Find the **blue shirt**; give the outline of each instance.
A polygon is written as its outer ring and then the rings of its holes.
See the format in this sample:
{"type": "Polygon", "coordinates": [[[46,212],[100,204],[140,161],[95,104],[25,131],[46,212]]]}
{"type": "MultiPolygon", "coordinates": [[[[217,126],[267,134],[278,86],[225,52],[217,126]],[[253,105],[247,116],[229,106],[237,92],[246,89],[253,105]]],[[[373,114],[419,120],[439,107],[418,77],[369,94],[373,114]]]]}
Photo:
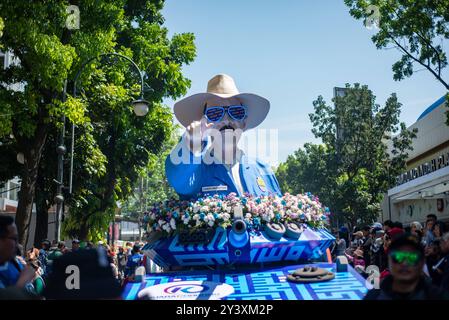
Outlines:
{"type": "MultiPolygon", "coordinates": [[[[242,196],[238,189],[230,171],[223,164],[209,161],[205,161],[205,151],[199,154],[195,155],[188,150],[188,156],[183,158],[182,152],[187,150],[180,147],[181,141],[171,154],[179,152],[174,164],[170,155],[166,158],[165,168],[168,181],[183,200],[195,199],[199,197],[213,195],[217,194],[225,196],[232,192],[242,196]],[[184,162],[180,161],[182,158],[184,162]]],[[[240,179],[244,193],[248,193],[254,196],[271,195],[277,195],[282,196],[279,184],[270,166],[256,159],[251,159],[244,155],[240,158],[239,169],[239,173],[240,179]]],[[[207,150],[207,146],[203,150],[207,150]]]]}
{"type": "Polygon", "coordinates": [[[142,265],[143,257],[143,255],[139,253],[136,253],[134,254],[128,258],[128,261],[126,267],[126,274],[124,275],[128,276],[132,275],[135,272],[136,268],[142,265]]]}
{"type": "Polygon", "coordinates": [[[20,277],[20,273],[23,268],[23,266],[16,260],[15,259],[15,263],[12,261],[4,263],[6,264],[0,265],[0,289],[15,285],[20,277]]]}

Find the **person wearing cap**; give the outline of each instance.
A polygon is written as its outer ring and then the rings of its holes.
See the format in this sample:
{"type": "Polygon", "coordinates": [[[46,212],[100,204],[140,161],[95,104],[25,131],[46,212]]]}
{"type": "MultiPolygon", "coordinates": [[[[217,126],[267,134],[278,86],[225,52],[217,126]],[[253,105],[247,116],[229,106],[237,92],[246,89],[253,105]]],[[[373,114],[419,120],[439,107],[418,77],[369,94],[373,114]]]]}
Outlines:
{"type": "Polygon", "coordinates": [[[234,81],[229,75],[220,74],[213,77],[208,83],[207,92],[194,94],[179,101],[174,105],[174,112],[177,119],[186,129],[182,139],[166,159],[166,174],[168,181],[182,199],[190,200],[198,197],[217,194],[225,196],[232,193],[242,196],[246,193],[257,196],[275,194],[282,196],[279,184],[270,166],[257,159],[250,158],[241,150],[237,146],[243,132],[256,127],[266,118],[270,108],[270,104],[268,100],[258,95],[250,93],[239,93],[234,81]]]}
{"type": "Polygon", "coordinates": [[[384,232],[381,227],[380,229],[377,225],[372,231],[373,236],[373,240],[372,244],[370,248],[371,252],[371,264],[374,265],[378,266],[380,270],[382,270],[386,268],[386,258],[384,250],[384,232]]]}
{"type": "Polygon", "coordinates": [[[350,263],[352,264],[354,268],[363,269],[364,271],[365,267],[364,254],[363,250],[359,249],[355,249],[352,255],[345,253],[345,255],[350,263]]]}
{"type": "Polygon", "coordinates": [[[449,295],[441,289],[430,284],[425,279],[423,275],[424,260],[424,250],[419,241],[415,236],[407,234],[402,234],[394,239],[388,249],[388,261],[390,273],[381,283],[379,287],[369,290],[364,299],[371,300],[449,300],[449,295]]]}
{"type": "Polygon", "coordinates": [[[358,231],[354,233],[353,232],[354,239],[352,243],[352,246],[356,248],[361,247],[364,243],[364,236],[362,231],[358,231]]]}
{"type": "Polygon", "coordinates": [[[371,227],[371,228],[376,229],[383,229],[383,225],[379,222],[375,222],[371,227]]]}

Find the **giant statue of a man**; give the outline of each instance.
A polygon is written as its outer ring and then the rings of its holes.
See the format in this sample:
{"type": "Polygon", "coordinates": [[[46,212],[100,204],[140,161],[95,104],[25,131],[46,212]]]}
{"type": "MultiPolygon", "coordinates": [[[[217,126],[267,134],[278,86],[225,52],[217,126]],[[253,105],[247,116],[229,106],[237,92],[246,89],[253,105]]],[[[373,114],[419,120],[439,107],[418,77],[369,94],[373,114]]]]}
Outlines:
{"type": "Polygon", "coordinates": [[[269,165],[263,163],[257,159],[251,159],[241,150],[237,146],[242,132],[257,127],[266,117],[270,108],[270,104],[268,100],[260,96],[249,93],[239,93],[234,81],[229,75],[219,74],[211,79],[208,84],[206,93],[199,93],[185,98],[177,102],[174,107],[174,112],[177,119],[186,129],[180,141],[167,158],[166,163],[166,173],[168,180],[182,199],[194,199],[198,197],[218,194],[225,195],[233,192],[240,196],[246,193],[257,196],[274,194],[282,196],[279,184],[269,165]]]}

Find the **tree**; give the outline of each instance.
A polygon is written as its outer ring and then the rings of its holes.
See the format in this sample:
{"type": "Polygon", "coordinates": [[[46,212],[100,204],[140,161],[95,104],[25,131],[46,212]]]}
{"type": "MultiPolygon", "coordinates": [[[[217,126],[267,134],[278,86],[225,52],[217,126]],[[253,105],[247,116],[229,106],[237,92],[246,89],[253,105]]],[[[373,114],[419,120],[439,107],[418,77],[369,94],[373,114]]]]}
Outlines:
{"type": "MultiPolygon", "coordinates": [[[[371,39],[378,49],[384,49],[391,45],[402,53],[401,59],[394,63],[392,67],[394,80],[399,81],[411,76],[417,71],[415,67],[420,66],[432,74],[445,88],[449,91],[449,81],[444,77],[443,70],[448,66],[447,55],[444,49],[444,41],[449,39],[449,0],[387,0],[373,0],[369,1],[363,0],[345,0],[345,4],[349,7],[351,16],[359,20],[375,19],[379,30],[371,39]]],[[[449,112],[447,112],[447,123],[449,126],[449,112]]],[[[449,102],[449,93],[445,100],[449,102]]]]}
{"type": "Polygon", "coordinates": [[[442,70],[447,66],[447,56],[443,49],[443,41],[449,38],[449,0],[416,0],[412,1],[406,0],[385,1],[381,0],[364,1],[354,0],[345,0],[346,5],[350,8],[350,14],[357,19],[367,19],[373,16],[373,10],[378,10],[378,22],[379,32],[373,36],[372,40],[378,49],[386,48],[387,46],[392,45],[400,50],[403,54],[400,60],[393,65],[394,79],[399,81],[414,74],[414,65],[418,64],[430,72],[449,91],[449,82],[443,78],[442,70]]]}
{"type": "Polygon", "coordinates": [[[171,138],[165,141],[160,153],[151,155],[147,165],[140,173],[140,178],[134,189],[134,193],[129,196],[122,206],[122,214],[127,218],[129,218],[139,222],[139,230],[142,224],[142,216],[144,211],[147,211],[152,204],[170,199],[178,199],[178,196],[173,188],[169,184],[165,175],[165,162],[166,158],[179,140],[179,136],[176,132],[177,127],[175,127],[171,138]]]}
{"type": "MultiPolygon", "coordinates": [[[[169,133],[162,127],[168,120],[168,112],[159,104],[164,97],[177,97],[185,93],[190,81],[182,76],[181,66],[192,61],[195,54],[192,34],[178,34],[167,40],[167,30],[162,26],[163,18],[160,12],[163,6],[163,0],[140,1],[130,0],[101,1],[87,0],[77,2],[80,13],[80,29],[67,29],[67,1],[45,1],[33,2],[12,0],[0,2],[0,11],[4,24],[3,35],[0,39],[2,50],[10,50],[21,62],[0,72],[0,112],[2,116],[0,127],[0,140],[11,140],[11,148],[24,154],[25,163],[18,172],[22,182],[16,217],[20,243],[24,244],[28,232],[27,226],[31,213],[39,169],[46,142],[53,127],[59,127],[61,116],[76,124],[82,137],[77,137],[77,143],[84,139],[86,134],[92,136],[90,148],[97,150],[97,159],[101,158],[105,161],[97,163],[97,176],[86,182],[95,190],[94,181],[102,171],[102,165],[106,166],[104,173],[109,179],[109,190],[102,190],[102,204],[96,209],[114,206],[113,198],[122,196],[118,189],[126,177],[116,174],[114,160],[118,156],[112,151],[106,154],[107,143],[95,139],[108,138],[93,122],[117,121],[119,133],[109,125],[105,127],[110,136],[124,135],[112,140],[115,145],[126,147],[126,125],[136,125],[146,134],[152,132],[144,144],[137,144],[140,157],[133,164],[122,162],[133,170],[136,165],[146,165],[145,159],[152,147],[157,152],[158,146],[169,133]],[[98,63],[89,65],[79,84],[87,94],[83,99],[75,99],[69,95],[66,102],[61,102],[64,80],[69,79],[69,87],[82,62],[101,53],[115,51],[133,58],[146,73],[147,92],[145,98],[152,103],[153,113],[144,120],[131,120],[126,114],[121,122],[118,110],[132,112],[124,107],[137,95],[136,87],[126,86],[127,80],[132,84],[136,81],[124,65],[115,70],[102,70],[98,63]],[[97,119],[95,108],[102,101],[103,116],[107,110],[117,112],[115,118],[97,119]],[[13,88],[18,82],[25,87],[22,91],[13,88]],[[163,114],[161,121],[153,117],[163,114]],[[99,95],[92,99],[89,95],[99,95]],[[104,92],[99,94],[96,89],[104,92]]],[[[86,191],[86,186],[77,182],[75,201],[86,191]]],[[[103,217],[97,215],[94,223],[82,225],[84,229],[100,225],[103,217]]],[[[140,134],[138,129],[132,134],[140,134]]],[[[83,167],[84,173],[89,171],[83,167]]],[[[79,206],[75,210],[81,210],[79,206]]]]}
{"type": "Polygon", "coordinates": [[[394,93],[389,97],[384,107],[377,106],[374,96],[367,86],[356,84],[352,87],[347,83],[344,97],[333,98],[334,107],[329,106],[320,95],[313,103],[315,112],[309,115],[313,126],[312,133],[323,141],[323,145],[305,145],[305,151],[300,149],[277,169],[281,178],[281,185],[285,186],[293,192],[309,191],[318,195],[334,214],[333,219],[341,223],[346,222],[352,225],[370,223],[378,216],[383,195],[394,182],[396,177],[404,168],[411,142],[416,135],[416,130],[408,131],[404,123],[399,123],[400,105],[394,93]],[[392,134],[400,132],[393,138],[392,134]]]}
{"type": "Polygon", "coordinates": [[[288,156],[286,162],[280,164],[277,169],[276,176],[280,184],[281,190],[294,194],[310,192],[319,196],[323,203],[329,203],[332,190],[331,167],[332,161],[328,157],[332,155],[326,149],[326,145],[317,145],[306,142],[304,149],[300,148],[291,155],[288,156]]]}

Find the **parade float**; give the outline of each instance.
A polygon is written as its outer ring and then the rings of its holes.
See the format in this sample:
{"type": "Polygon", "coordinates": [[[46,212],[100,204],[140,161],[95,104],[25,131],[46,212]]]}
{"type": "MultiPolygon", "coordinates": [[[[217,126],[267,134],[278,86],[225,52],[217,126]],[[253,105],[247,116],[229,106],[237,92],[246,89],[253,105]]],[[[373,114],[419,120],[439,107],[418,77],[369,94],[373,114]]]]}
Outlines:
{"type": "Polygon", "coordinates": [[[150,236],[150,240],[143,250],[156,264],[165,269],[169,269],[174,266],[199,266],[222,267],[238,264],[261,264],[273,262],[288,262],[307,261],[321,258],[335,239],[326,229],[329,213],[329,209],[321,204],[318,198],[309,193],[302,195],[266,196],[255,197],[248,194],[240,198],[232,193],[226,196],[217,195],[201,198],[196,201],[167,201],[153,206],[149,213],[148,229],[150,236]]]}
{"type": "Polygon", "coordinates": [[[335,239],[327,230],[330,212],[316,197],[309,193],[293,195],[281,192],[279,184],[270,166],[256,158],[251,158],[238,148],[239,139],[244,131],[257,127],[266,117],[270,108],[269,100],[255,94],[239,93],[233,79],[229,75],[220,74],[208,81],[207,92],[194,94],[175,103],[174,112],[177,119],[185,128],[185,133],[167,158],[165,164],[165,171],[168,182],[183,200],[164,201],[153,206],[147,216],[148,240],[142,251],[151,263],[156,264],[157,268],[147,268],[148,273],[141,282],[127,284],[123,294],[124,299],[188,300],[194,299],[256,300],[291,299],[361,299],[366,292],[365,280],[350,267],[332,263],[328,249],[335,239]]]}

